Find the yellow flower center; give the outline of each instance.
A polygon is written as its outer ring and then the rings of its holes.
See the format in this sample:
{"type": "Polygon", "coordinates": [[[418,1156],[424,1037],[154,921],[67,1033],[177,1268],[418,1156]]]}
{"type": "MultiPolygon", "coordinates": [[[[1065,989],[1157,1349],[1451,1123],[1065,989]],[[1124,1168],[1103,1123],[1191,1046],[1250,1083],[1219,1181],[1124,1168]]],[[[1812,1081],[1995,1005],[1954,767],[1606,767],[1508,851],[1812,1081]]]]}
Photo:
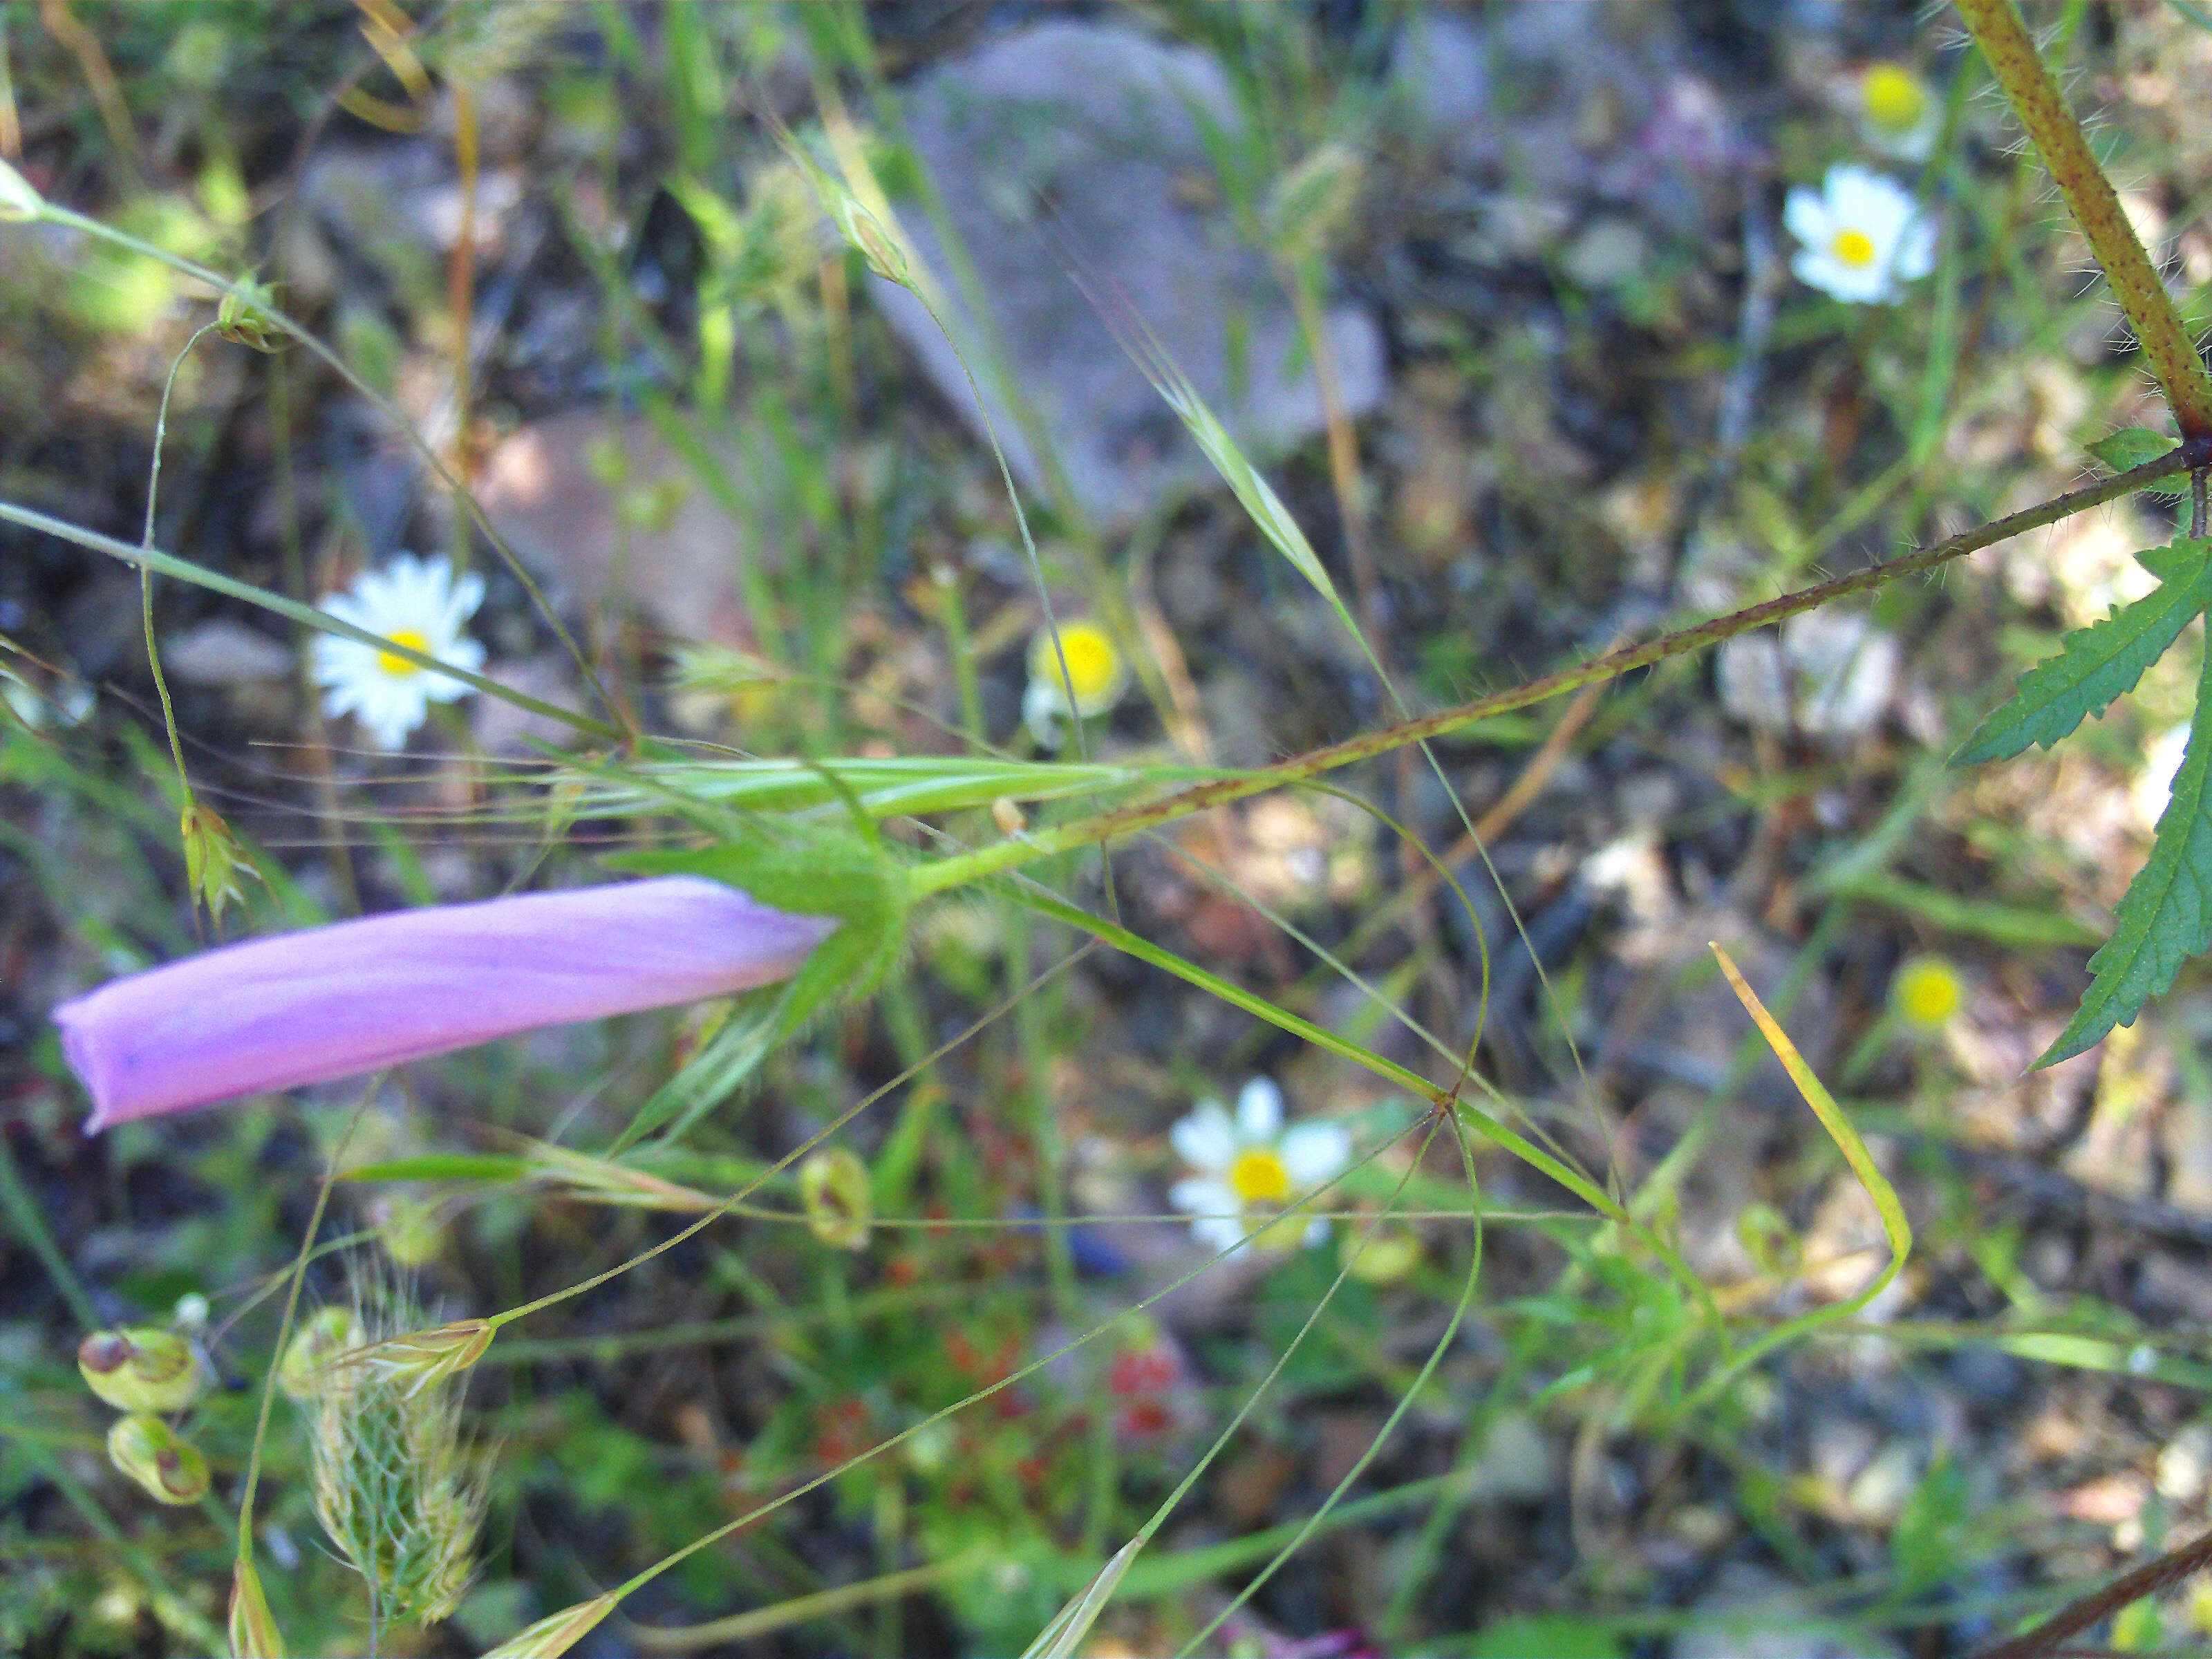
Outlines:
{"type": "Polygon", "coordinates": [[[1837,233],[1832,240],[1830,252],[1836,259],[1847,266],[1862,269],[1873,264],[1875,256],[1875,247],[1870,237],[1863,231],[1854,228],[1846,228],[1837,233]]]}
{"type": "Polygon", "coordinates": [[[1965,986],[1954,966],[1937,957],[1920,957],[1904,965],[1894,981],[1893,1003],[1899,1017],[1911,1025],[1931,1031],[1946,1024],[1961,1011],[1965,998],[1965,986]]]}
{"type": "Polygon", "coordinates": [[[1238,1153],[1229,1171],[1229,1184],[1242,1204],[1283,1204],[1291,1194],[1291,1176],[1279,1156],[1271,1148],[1253,1147],[1238,1153]]]}
{"type": "Polygon", "coordinates": [[[1870,66],[1863,77],[1862,90],[1867,117],[1875,126],[1890,134],[1902,135],[1912,131],[1923,119],[1929,105],[1927,88],[1918,76],[1907,68],[1893,63],[1870,66]]]}
{"type": "Polygon", "coordinates": [[[1055,653],[1050,635],[1040,636],[1032,666],[1034,678],[1056,688],[1062,685],[1060,660],[1064,656],[1067,685],[1072,688],[1077,708],[1085,713],[1101,712],[1096,706],[1115,696],[1122,678],[1122,662],[1110,637],[1095,623],[1075,621],[1060,630],[1060,651],[1055,653]]]}
{"type": "MultiPolygon", "coordinates": [[[[424,672],[416,664],[389,651],[380,651],[377,656],[377,665],[381,672],[395,678],[407,678],[424,672]]],[[[387,636],[391,642],[427,654],[430,652],[430,641],[425,633],[417,629],[404,628],[392,631],[387,636]]]]}

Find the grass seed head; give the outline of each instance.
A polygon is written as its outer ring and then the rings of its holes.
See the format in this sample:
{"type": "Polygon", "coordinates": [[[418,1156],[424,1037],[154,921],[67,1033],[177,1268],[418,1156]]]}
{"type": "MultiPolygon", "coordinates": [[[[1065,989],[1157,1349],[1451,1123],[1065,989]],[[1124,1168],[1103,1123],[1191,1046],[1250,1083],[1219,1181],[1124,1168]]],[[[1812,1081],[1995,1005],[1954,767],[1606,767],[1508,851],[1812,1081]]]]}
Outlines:
{"type": "Polygon", "coordinates": [[[281,1659],[288,1652],[251,1559],[241,1558],[236,1564],[228,1610],[228,1632],[233,1659],[281,1659]]]}
{"type": "Polygon", "coordinates": [[[484,1659],[556,1659],[605,1619],[617,1604],[617,1596],[611,1592],[568,1607],[533,1623],[487,1654],[484,1659]]]}
{"type": "Polygon", "coordinates": [[[343,1387],[323,1386],[313,1396],[308,1425],[317,1514],[337,1552],[365,1580],[374,1620],[442,1620],[458,1605],[473,1574],[475,1545],[484,1508],[489,1459],[461,1431],[458,1354],[480,1355],[491,1334],[485,1321],[465,1321],[426,1331],[415,1329],[422,1312],[405,1291],[380,1286],[353,1310],[367,1342],[325,1369],[347,1378],[343,1387]]]}
{"type": "Polygon", "coordinates": [[[44,199],[19,171],[4,161],[0,161],[0,222],[28,222],[38,219],[45,210],[44,199]]]}

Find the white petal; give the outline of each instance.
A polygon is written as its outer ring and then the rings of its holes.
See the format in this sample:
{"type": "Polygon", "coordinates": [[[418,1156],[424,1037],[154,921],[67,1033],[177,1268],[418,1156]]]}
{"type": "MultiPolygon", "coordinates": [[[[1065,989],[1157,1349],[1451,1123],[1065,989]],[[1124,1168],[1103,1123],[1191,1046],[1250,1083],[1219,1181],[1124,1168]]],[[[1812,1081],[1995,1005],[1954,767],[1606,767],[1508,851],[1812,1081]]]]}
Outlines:
{"type": "Polygon", "coordinates": [[[1848,223],[1862,223],[1873,213],[1882,210],[1879,204],[1896,187],[1884,175],[1848,163],[1832,167],[1825,175],[1823,193],[1831,219],[1848,223]]]}
{"type": "Polygon", "coordinates": [[[1200,1102],[1192,1113],[1175,1124],[1170,1131],[1170,1144],[1185,1163],[1196,1170],[1215,1172],[1225,1171],[1236,1157],[1236,1138],[1227,1114],[1218,1101],[1200,1102]]]}
{"type": "Polygon", "coordinates": [[[1824,249],[1831,238],[1831,222],[1827,207],[1820,194],[1805,186],[1791,188],[1784,202],[1784,222],[1790,233],[1808,249],[1824,249]]]}
{"type": "Polygon", "coordinates": [[[1328,1121],[1296,1124],[1283,1135],[1278,1149],[1285,1168],[1299,1188],[1310,1188],[1340,1175],[1351,1160],[1352,1146],[1349,1133],[1340,1125],[1328,1121]]]}
{"type": "Polygon", "coordinates": [[[1246,1143],[1272,1142],[1280,1132],[1284,1113],[1282,1095],[1275,1084],[1267,1078],[1255,1078],[1246,1084],[1238,1097],[1237,1130],[1239,1139],[1246,1143]]]}
{"type": "Polygon", "coordinates": [[[1023,704],[1023,720],[1041,748],[1057,750],[1063,740],[1062,723],[1067,719],[1066,702],[1060,690],[1042,680],[1031,680],[1025,691],[1023,704]]]}
{"type": "Polygon", "coordinates": [[[1897,251],[1889,266],[1892,276],[1899,281],[1910,282],[1926,276],[1934,269],[1936,237],[1936,227],[1926,218],[1915,218],[1901,233],[1897,251]]]}
{"type": "Polygon", "coordinates": [[[1221,1181],[1203,1176],[1194,1176],[1180,1179],[1170,1188],[1169,1197],[1172,1208],[1197,1216],[1239,1216],[1242,1206],[1232,1191],[1221,1181]]]}
{"type": "Polygon", "coordinates": [[[1316,1218],[1310,1222],[1306,1229],[1302,1243],[1308,1249],[1324,1243],[1331,1232],[1329,1223],[1327,1218],[1316,1218]]]}
{"type": "Polygon", "coordinates": [[[449,629],[456,630],[472,616],[482,604],[485,591],[482,576],[471,572],[453,584],[450,593],[443,596],[443,608],[449,629]]]}
{"type": "Polygon", "coordinates": [[[1887,291],[1887,283],[1877,266],[1860,270],[1848,267],[1822,253],[1807,250],[1792,257],[1791,270],[1801,282],[1846,302],[1863,303],[1881,299],[1887,291]]]}

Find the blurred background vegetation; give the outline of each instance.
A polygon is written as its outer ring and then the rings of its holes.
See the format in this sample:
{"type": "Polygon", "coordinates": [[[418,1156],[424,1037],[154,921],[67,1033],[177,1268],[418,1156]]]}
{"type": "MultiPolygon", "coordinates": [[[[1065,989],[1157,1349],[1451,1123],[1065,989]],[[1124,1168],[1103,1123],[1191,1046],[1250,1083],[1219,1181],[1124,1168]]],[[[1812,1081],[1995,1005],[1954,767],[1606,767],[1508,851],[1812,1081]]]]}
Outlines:
{"type": "MultiPolygon", "coordinates": [[[[495,1452],[472,1589],[450,1621],[382,1632],[383,1650],[472,1655],[736,1517],[762,1516],[629,1600],[573,1651],[1000,1655],[1020,1651],[1217,1446],[1079,1650],[1268,1656],[1963,1652],[2115,1567],[2201,1529],[2212,1498],[2212,985],[2179,987],[2100,1048],[2044,1073],[2024,1070],[2064,1023],[2164,801],[2202,656],[2201,629],[2057,754],[1950,772],[1944,755],[2057,639],[2150,584],[2131,556],[2172,538],[2174,503],[2142,495],[1982,552],[1936,580],[1389,756],[1337,778],[1356,799],[1279,791],[1046,872],[1056,889],[1230,984],[1448,1087],[1477,1037],[1494,1114],[1598,1174],[1699,1289],[1528,1167],[1480,1144],[1468,1169],[1422,1101],[1176,976],[999,897],[937,904],[880,988],[625,1165],[678,1189],[758,1201],[501,1339],[469,1378],[468,1419],[495,1452]],[[1196,1103],[1279,1086],[1289,1116],[1341,1125],[1360,1159],[1322,1205],[1328,1236],[1212,1255],[1170,1198],[1196,1103]],[[1767,1054],[1706,950],[1721,941],[1840,1099],[1916,1235],[1905,1271],[1862,1308],[1887,1258],[1869,1193],[1767,1054]],[[828,1217],[772,1164],[866,1102],[836,1143],[861,1162],[828,1217]],[[1711,1344],[1828,1308],[1849,1314],[1752,1365],[1722,1365],[1711,1344]]],[[[2087,477],[2087,445],[2118,428],[2166,425],[2084,246],[1947,16],[1903,5],[0,3],[0,156],[48,198],[225,274],[255,274],[350,368],[210,336],[177,368],[154,544],[310,604],[403,550],[450,559],[489,594],[471,624],[493,679],[707,757],[1073,757],[1070,723],[1033,716],[1047,611],[1092,630],[1113,695],[1081,726],[1082,753],[1109,770],[1065,781],[1070,801],[886,806],[886,834],[917,849],[1018,832],[1097,801],[1086,792],[1251,766],[1479,694],[2044,500],[2087,477]],[[1892,304],[1849,305],[1792,278],[1782,198],[1840,162],[1887,172],[1939,226],[1935,268],[1892,304]],[[1123,349],[1175,361],[1219,410],[1305,531],[1376,655],[1270,546],[1123,349]],[[874,185],[936,291],[977,385],[911,296],[872,275],[824,220],[794,146],[874,185]],[[1034,530],[1036,569],[975,411],[1003,437],[1034,530]],[[428,471],[425,450],[470,482],[504,558],[428,471]],[[609,692],[595,702],[524,573],[609,692]]],[[[163,582],[155,629],[197,796],[235,831],[251,869],[227,918],[196,915],[136,577],[58,538],[0,526],[0,1648],[45,1656],[216,1651],[279,1289],[342,1139],[310,1307],[391,1271],[444,1317],[489,1313],[616,1265],[689,1218],[598,1201],[528,1148],[602,1148],[716,1035],[724,1008],[544,1032],[388,1079],[356,1121],[358,1085],[82,1134],[52,1005],[113,975],[246,933],[595,878],[604,854],[667,839],[674,822],[638,773],[581,759],[560,723],[484,696],[441,705],[404,754],[325,715],[297,630],[214,593],[163,582]],[[203,1503],[158,1510],[105,1456],[71,1356],[88,1331],[185,1318],[222,1385],[192,1408],[214,1484],[203,1503]]],[[[185,345],[219,296],[162,263],[55,224],[0,224],[0,498],[135,542],[158,411],[185,345]]],[[[2029,9],[2193,325],[2212,299],[2212,16],[2193,3],[2038,4],[2029,9]]],[[[326,1551],[299,1414],[279,1402],[257,1541],[271,1609],[295,1650],[366,1650],[357,1581],[326,1551]]],[[[2212,1632],[2193,1585],[2124,1611],[2102,1635],[2122,1650],[2185,1648],[2212,1632]]]]}

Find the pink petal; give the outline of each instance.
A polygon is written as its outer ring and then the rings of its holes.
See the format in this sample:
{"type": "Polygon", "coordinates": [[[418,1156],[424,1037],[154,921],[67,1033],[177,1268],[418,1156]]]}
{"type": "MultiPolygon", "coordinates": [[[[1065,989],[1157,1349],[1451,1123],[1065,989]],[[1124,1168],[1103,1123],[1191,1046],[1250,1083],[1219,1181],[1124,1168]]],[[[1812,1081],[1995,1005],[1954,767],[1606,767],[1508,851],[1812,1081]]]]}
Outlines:
{"type": "Polygon", "coordinates": [[[95,1103],[88,1133],[121,1121],[356,1074],[532,1030],[723,995],[791,975],[836,923],[760,906],[738,889],[698,877],[673,877],[398,912],[230,945],[113,981],[54,1010],[67,1056],[95,1103]]]}

